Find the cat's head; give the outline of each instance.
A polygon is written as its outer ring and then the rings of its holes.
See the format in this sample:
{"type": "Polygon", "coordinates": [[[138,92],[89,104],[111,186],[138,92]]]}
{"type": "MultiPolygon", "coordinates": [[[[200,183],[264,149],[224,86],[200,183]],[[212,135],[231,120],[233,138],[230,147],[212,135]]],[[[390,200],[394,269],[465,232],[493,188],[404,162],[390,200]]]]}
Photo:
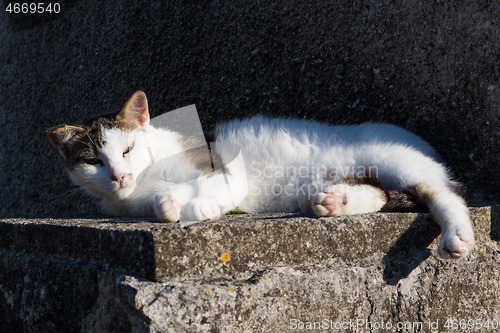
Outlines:
{"type": "Polygon", "coordinates": [[[137,91],[128,101],[120,112],[113,116],[99,117],[87,124],[81,125],[72,125],[62,124],[48,129],[47,134],[51,142],[59,151],[65,160],[66,167],[73,182],[82,187],[90,193],[100,198],[117,199],[125,199],[136,189],[138,175],[147,168],[151,161],[148,152],[148,147],[145,135],[149,128],[150,119],[146,95],[141,91],[137,91]]]}

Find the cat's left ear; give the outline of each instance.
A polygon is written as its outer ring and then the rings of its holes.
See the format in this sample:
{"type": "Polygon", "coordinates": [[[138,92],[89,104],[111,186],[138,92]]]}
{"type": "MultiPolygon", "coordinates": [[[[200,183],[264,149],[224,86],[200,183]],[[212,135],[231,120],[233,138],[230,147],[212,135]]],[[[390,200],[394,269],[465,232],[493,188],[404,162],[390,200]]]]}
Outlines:
{"type": "Polygon", "coordinates": [[[63,124],[50,128],[46,132],[48,137],[51,142],[59,151],[62,156],[66,159],[68,158],[69,150],[68,146],[74,137],[85,132],[84,128],[80,126],[75,126],[63,124]]]}
{"type": "Polygon", "coordinates": [[[128,122],[133,122],[137,123],[141,126],[145,126],[149,124],[150,120],[150,114],[149,116],[147,97],[143,91],[137,91],[132,95],[118,115],[116,120],[122,120],[128,122]]]}

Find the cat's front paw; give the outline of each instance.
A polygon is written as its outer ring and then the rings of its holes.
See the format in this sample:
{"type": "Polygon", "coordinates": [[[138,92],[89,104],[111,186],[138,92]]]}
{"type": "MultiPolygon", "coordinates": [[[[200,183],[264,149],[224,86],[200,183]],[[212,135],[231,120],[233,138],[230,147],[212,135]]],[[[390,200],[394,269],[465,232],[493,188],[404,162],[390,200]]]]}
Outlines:
{"type": "Polygon", "coordinates": [[[439,256],[445,259],[459,259],[465,257],[473,248],[475,244],[474,235],[472,227],[468,226],[461,226],[446,231],[442,234],[442,238],[438,250],[439,256]]]}
{"type": "Polygon", "coordinates": [[[194,221],[215,220],[219,219],[221,215],[221,209],[217,203],[209,199],[195,198],[186,204],[183,208],[182,220],[190,221],[194,221]]]}
{"type": "Polygon", "coordinates": [[[171,195],[165,196],[157,196],[154,208],[156,217],[163,222],[175,222],[179,221],[180,214],[180,210],[173,199],[171,195]]]}

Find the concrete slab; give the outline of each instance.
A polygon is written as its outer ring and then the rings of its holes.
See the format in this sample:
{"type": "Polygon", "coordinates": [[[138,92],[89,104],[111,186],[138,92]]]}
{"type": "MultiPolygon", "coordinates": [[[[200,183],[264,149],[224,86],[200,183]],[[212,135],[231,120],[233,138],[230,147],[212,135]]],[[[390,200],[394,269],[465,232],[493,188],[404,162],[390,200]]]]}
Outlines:
{"type": "Polygon", "coordinates": [[[149,221],[106,219],[1,219],[0,224],[0,331],[81,332],[272,332],[317,328],[330,331],[381,332],[401,327],[404,332],[435,332],[471,324],[471,331],[489,331],[500,321],[500,287],[498,277],[500,273],[500,220],[498,207],[471,208],[477,242],[476,249],[464,260],[452,261],[439,259],[436,254],[439,229],[425,214],[378,214],[321,219],[283,214],[229,216],[219,221],[187,225],[154,223],[149,221]]]}
{"type": "MultiPolygon", "coordinates": [[[[190,224],[162,224],[144,220],[120,219],[0,219],[0,248],[15,251],[23,251],[86,260],[119,269],[129,274],[155,281],[193,280],[242,278],[259,269],[284,266],[313,266],[333,263],[337,259],[363,259],[378,253],[388,254],[405,251],[411,247],[436,249],[439,228],[426,214],[410,213],[382,213],[378,214],[331,218],[316,218],[287,214],[238,215],[226,217],[218,221],[190,224]],[[229,253],[230,260],[222,260],[221,254],[229,253]]],[[[470,209],[479,243],[492,235],[491,220],[492,211],[489,206],[470,209]]]]}

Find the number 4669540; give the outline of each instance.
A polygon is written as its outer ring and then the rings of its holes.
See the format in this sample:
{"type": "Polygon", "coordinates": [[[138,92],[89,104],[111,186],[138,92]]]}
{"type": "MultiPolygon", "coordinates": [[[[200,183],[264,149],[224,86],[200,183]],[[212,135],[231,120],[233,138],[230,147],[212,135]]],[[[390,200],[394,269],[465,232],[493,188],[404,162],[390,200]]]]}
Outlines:
{"type": "Polygon", "coordinates": [[[9,13],[20,14],[32,14],[53,13],[59,13],[61,9],[60,3],[9,3],[6,8],[5,11],[9,13]]]}

